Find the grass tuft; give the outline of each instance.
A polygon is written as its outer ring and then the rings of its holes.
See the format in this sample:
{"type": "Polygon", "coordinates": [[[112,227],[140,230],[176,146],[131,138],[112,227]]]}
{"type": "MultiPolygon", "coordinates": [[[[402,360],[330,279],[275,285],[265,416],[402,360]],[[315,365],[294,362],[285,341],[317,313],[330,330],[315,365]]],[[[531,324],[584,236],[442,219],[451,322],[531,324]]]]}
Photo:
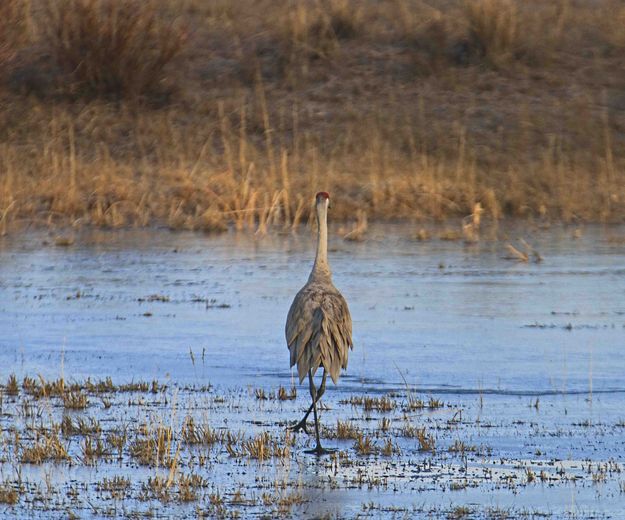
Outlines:
{"type": "Polygon", "coordinates": [[[173,463],[172,451],[173,435],[171,428],[162,425],[158,425],[154,428],[143,425],[135,438],[131,443],[129,447],[130,455],[140,464],[150,466],[171,466],[173,463]]]}
{"type": "Polygon", "coordinates": [[[217,431],[213,429],[207,424],[197,425],[192,417],[188,416],[185,420],[182,428],[181,437],[184,442],[191,445],[211,445],[221,440],[222,436],[217,431]]]}
{"type": "Polygon", "coordinates": [[[117,500],[124,498],[131,486],[131,482],[129,478],[122,476],[114,476],[110,478],[104,477],[102,481],[96,483],[96,489],[101,492],[105,492],[110,493],[111,497],[117,500]]]}
{"type": "Polygon", "coordinates": [[[6,385],[6,391],[7,395],[12,396],[17,396],[19,393],[19,388],[15,374],[11,374],[8,379],[6,385]]]}
{"type": "Polygon", "coordinates": [[[20,458],[20,462],[31,464],[40,464],[46,461],[69,461],[70,457],[68,453],[67,446],[63,444],[57,435],[51,434],[42,437],[33,444],[23,447],[20,458]]]}
{"type": "Polygon", "coordinates": [[[376,453],[377,449],[374,444],[372,438],[361,433],[357,435],[357,436],[354,448],[357,454],[362,455],[370,455],[376,453]]]}
{"type": "Polygon", "coordinates": [[[66,409],[77,410],[83,410],[89,405],[89,401],[87,396],[83,393],[79,391],[71,391],[63,396],[63,402],[66,409]]]}
{"type": "Polygon", "coordinates": [[[3,482],[5,483],[0,483],[0,504],[14,505],[18,503],[20,498],[20,492],[15,486],[8,482],[3,482]]]}
{"type": "Polygon", "coordinates": [[[401,432],[404,437],[416,438],[419,444],[419,451],[430,452],[435,452],[436,441],[435,437],[427,432],[425,427],[415,427],[407,424],[402,428],[401,432]]]}
{"type": "Polygon", "coordinates": [[[282,401],[288,400],[292,400],[296,399],[297,395],[297,391],[295,386],[293,386],[288,390],[281,386],[278,389],[278,393],[277,395],[279,400],[282,401]]]}
{"type": "Polygon", "coordinates": [[[350,439],[351,440],[355,440],[362,436],[362,432],[360,428],[350,421],[342,421],[339,419],[337,419],[336,429],[324,427],[324,436],[328,438],[334,438],[344,440],[350,439]]]}

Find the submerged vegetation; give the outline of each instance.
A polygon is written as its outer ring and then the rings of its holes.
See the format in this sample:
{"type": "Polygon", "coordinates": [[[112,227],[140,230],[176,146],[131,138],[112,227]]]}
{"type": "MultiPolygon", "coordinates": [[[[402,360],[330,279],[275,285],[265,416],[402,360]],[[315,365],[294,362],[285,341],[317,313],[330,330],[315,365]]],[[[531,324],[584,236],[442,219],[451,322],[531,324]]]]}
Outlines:
{"type": "MultiPolygon", "coordinates": [[[[512,0],[485,0],[417,2],[410,0],[229,1],[165,0],[102,2],[98,0],[5,0],[0,5],[0,234],[28,224],[114,227],[164,225],[177,229],[222,231],[231,226],[265,232],[273,226],[292,228],[311,217],[310,196],[322,186],[338,201],[332,215],[343,220],[359,216],[351,239],[359,239],[368,219],[441,219],[474,215],[477,206],[487,220],[509,216],[540,219],[621,221],[625,216],[623,85],[625,38],[625,8],[618,0],[524,2],[512,0]]],[[[474,236],[475,216],[464,231],[468,241],[474,236]]]]}

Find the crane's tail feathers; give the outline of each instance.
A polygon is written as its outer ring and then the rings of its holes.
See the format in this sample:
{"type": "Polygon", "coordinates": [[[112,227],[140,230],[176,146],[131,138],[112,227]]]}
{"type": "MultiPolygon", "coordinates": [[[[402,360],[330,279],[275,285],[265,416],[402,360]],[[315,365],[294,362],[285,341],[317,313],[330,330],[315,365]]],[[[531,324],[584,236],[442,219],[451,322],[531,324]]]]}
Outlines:
{"type": "Polygon", "coordinates": [[[309,370],[315,373],[319,366],[323,366],[329,374],[332,380],[336,384],[340,376],[341,369],[347,368],[348,354],[348,347],[352,349],[351,330],[347,330],[325,313],[322,308],[316,308],[310,326],[303,328],[297,336],[293,338],[289,346],[291,367],[297,364],[300,383],[304,380],[309,370]]]}

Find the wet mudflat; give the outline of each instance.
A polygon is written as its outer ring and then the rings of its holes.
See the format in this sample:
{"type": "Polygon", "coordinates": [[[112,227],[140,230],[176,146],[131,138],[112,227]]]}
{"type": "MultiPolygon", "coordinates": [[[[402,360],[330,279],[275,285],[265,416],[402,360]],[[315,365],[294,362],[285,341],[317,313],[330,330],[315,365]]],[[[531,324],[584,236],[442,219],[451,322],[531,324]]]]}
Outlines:
{"type": "Polygon", "coordinates": [[[79,236],[71,247],[58,247],[48,235],[34,233],[0,240],[0,330],[1,436],[0,514],[7,516],[151,517],[410,517],[429,514],[433,518],[619,517],[625,497],[625,262],[625,228],[586,227],[581,234],[566,228],[533,231],[509,228],[510,243],[521,235],[545,257],[541,263],[509,261],[504,239],[468,245],[455,241],[417,241],[407,226],[384,226],[371,229],[365,242],[333,241],[329,247],[335,282],[350,303],[356,347],[338,387],[328,387],[321,416],[325,444],[338,452],[319,460],[303,452],[314,444],[311,436],[286,432],[286,426],[300,418],[309,402],[308,390],[292,377],[283,336],[284,319],[294,294],[306,280],[313,259],[313,241],[307,233],[260,238],[232,234],[215,237],[159,231],[98,232],[79,236]]]}

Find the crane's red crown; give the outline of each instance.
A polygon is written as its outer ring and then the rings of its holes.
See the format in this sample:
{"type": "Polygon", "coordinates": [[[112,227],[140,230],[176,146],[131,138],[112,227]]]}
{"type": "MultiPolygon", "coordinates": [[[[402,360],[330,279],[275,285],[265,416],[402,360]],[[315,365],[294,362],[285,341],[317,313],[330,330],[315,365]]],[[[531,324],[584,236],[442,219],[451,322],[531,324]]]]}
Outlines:
{"type": "Polygon", "coordinates": [[[330,198],[329,194],[326,192],[318,192],[316,195],[316,200],[319,201],[320,199],[324,199],[325,200],[330,198]]]}

